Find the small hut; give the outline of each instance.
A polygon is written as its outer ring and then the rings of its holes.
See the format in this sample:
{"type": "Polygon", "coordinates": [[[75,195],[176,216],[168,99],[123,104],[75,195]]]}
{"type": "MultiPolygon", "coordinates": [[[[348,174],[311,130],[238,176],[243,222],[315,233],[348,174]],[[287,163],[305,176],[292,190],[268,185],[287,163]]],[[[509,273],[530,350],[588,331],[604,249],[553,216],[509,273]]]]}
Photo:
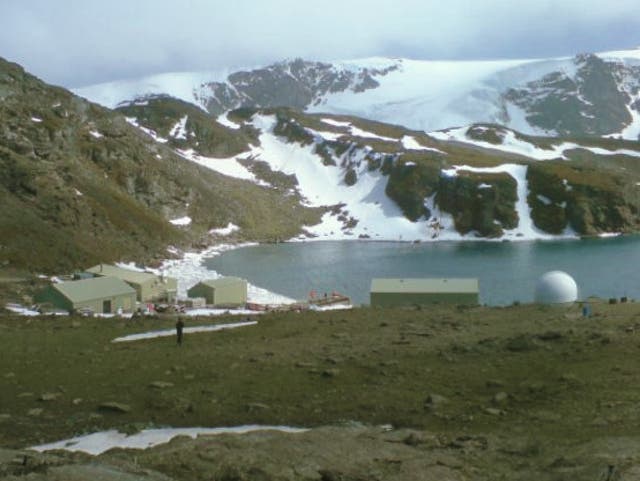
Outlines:
{"type": "Polygon", "coordinates": [[[247,301],[247,281],[237,277],[225,277],[221,278],[201,281],[187,291],[189,298],[205,298],[208,305],[229,306],[237,306],[244,305],[247,301]]]}

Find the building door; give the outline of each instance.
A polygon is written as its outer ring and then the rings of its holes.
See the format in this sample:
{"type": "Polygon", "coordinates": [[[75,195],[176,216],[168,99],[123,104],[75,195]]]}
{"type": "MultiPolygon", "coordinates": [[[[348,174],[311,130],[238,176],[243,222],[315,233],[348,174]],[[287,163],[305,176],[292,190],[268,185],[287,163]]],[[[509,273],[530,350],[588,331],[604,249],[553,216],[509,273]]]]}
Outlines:
{"type": "Polygon", "coordinates": [[[111,313],[111,300],[106,300],[104,301],[103,302],[103,307],[102,312],[105,313],[111,313]]]}

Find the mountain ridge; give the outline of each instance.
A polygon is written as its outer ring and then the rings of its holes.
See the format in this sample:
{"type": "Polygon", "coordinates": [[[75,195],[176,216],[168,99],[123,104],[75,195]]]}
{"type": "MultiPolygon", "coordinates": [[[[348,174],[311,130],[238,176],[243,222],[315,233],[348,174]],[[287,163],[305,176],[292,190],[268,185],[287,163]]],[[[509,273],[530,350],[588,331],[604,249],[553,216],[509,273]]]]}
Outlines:
{"type": "Polygon", "coordinates": [[[215,115],[237,108],[250,107],[265,108],[286,106],[308,111],[357,116],[429,131],[476,123],[498,123],[529,134],[560,135],[618,135],[637,141],[640,132],[640,49],[546,59],[479,61],[426,61],[403,59],[374,58],[328,63],[297,60],[279,62],[262,68],[237,71],[227,75],[218,72],[208,82],[206,73],[187,73],[146,77],[139,81],[113,82],[73,90],[78,94],[112,108],[129,103],[142,102],[149,96],[164,94],[192,103],[215,115]],[[603,106],[596,91],[604,88],[612,92],[608,99],[616,108],[603,106]],[[565,97],[570,99],[572,109],[559,124],[556,113],[567,108],[565,97]],[[549,94],[540,99],[544,86],[549,94]],[[591,64],[589,70],[580,66],[585,63],[591,64]],[[555,84],[550,83],[550,77],[557,77],[555,84]]]}

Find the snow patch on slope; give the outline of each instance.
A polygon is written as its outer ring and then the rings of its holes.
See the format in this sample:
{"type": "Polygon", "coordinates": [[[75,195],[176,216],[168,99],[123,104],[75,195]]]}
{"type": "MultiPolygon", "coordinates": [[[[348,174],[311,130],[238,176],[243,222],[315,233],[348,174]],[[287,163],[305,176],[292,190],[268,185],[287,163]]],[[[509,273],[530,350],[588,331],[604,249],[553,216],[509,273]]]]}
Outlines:
{"type": "Polygon", "coordinates": [[[181,120],[177,122],[171,130],[168,136],[178,139],[187,140],[186,122],[187,124],[188,115],[185,115],[181,120]]]}
{"type": "Polygon", "coordinates": [[[131,125],[136,127],[148,135],[154,140],[159,143],[167,143],[168,139],[163,138],[158,135],[154,130],[147,128],[143,126],[138,123],[137,118],[133,117],[125,117],[126,121],[131,125]]]}
{"type": "Polygon", "coordinates": [[[258,178],[237,160],[241,158],[243,154],[237,156],[226,158],[221,158],[205,157],[198,154],[192,149],[181,150],[177,148],[176,152],[184,158],[210,169],[227,176],[250,181],[262,186],[271,187],[270,184],[258,178]]]}
{"type": "Polygon", "coordinates": [[[225,112],[217,118],[217,122],[226,127],[231,129],[236,130],[240,129],[240,125],[228,119],[228,112],[225,112]]]}
{"type": "Polygon", "coordinates": [[[588,146],[570,142],[565,142],[555,145],[551,145],[549,149],[544,149],[524,140],[517,138],[516,134],[510,130],[501,131],[504,135],[500,144],[495,144],[488,142],[469,138],[466,133],[468,129],[466,126],[461,128],[449,129],[444,131],[430,132],[428,135],[438,140],[447,141],[454,141],[473,145],[487,149],[502,151],[508,153],[522,156],[541,161],[547,160],[558,159],[568,160],[564,153],[568,151],[578,149],[586,150],[598,155],[623,155],[636,157],[640,157],[640,151],[625,149],[610,150],[598,147],[588,146]]]}
{"type": "Polygon", "coordinates": [[[504,131],[504,137],[501,144],[494,144],[489,142],[471,139],[466,135],[468,127],[463,127],[439,132],[430,132],[428,135],[436,139],[446,141],[455,141],[475,145],[483,148],[503,151],[508,153],[515,154],[539,160],[549,160],[558,158],[562,158],[562,153],[558,154],[557,150],[548,150],[542,149],[530,143],[517,138],[514,132],[509,130],[504,131]]]}
{"type": "Polygon", "coordinates": [[[406,135],[402,137],[401,142],[404,148],[408,150],[413,150],[432,151],[440,154],[447,155],[446,153],[438,149],[432,147],[428,147],[424,146],[417,142],[415,138],[411,136],[406,135]]]}
{"type": "Polygon", "coordinates": [[[330,125],[337,127],[347,128],[350,135],[356,137],[367,138],[386,141],[393,142],[397,142],[398,139],[379,135],[371,132],[366,131],[348,122],[337,121],[332,119],[327,118],[323,118],[321,121],[330,125]]]}
{"type": "Polygon", "coordinates": [[[632,96],[629,105],[626,106],[632,118],[632,120],[630,124],[620,132],[620,136],[624,139],[637,141],[640,140],[640,112],[632,107],[633,104],[640,105],[640,92],[636,96],[632,96]]]}
{"type": "Polygon", "coordinates": [[[220,228],[213,228],[209,230],[209,234],[221,236],[227,236],[231,234],[240,230],[240,227],[230,222],[226,227],[220,228]]]}

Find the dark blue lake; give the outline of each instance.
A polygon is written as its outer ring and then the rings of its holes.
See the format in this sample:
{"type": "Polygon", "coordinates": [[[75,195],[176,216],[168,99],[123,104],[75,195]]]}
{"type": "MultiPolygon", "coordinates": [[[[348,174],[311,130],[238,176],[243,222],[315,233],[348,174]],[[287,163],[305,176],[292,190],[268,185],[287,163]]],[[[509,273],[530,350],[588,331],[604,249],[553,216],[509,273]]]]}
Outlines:
{"type": "Polygon", "coordinates": [[[233,250],[205,261],[207,267],[222,274],[244,277],[254,284],[297,299],[305,299],[313,288],[321,295],[334,290],[349,295],[355,304],[368,304],[371,279],[375,277],[475,277],[479,279],[481,302],[491,305],[507,305],[515,301],[531,302],[537,277],[549,270],[562,270],[572,275],[578,284],[581,298],[591,296],[640,298],[640,236],[624,236],[617,238],[535,242],[448,242],[413,244],[386,242],[317,242],[264,245],[233,250]]]}

